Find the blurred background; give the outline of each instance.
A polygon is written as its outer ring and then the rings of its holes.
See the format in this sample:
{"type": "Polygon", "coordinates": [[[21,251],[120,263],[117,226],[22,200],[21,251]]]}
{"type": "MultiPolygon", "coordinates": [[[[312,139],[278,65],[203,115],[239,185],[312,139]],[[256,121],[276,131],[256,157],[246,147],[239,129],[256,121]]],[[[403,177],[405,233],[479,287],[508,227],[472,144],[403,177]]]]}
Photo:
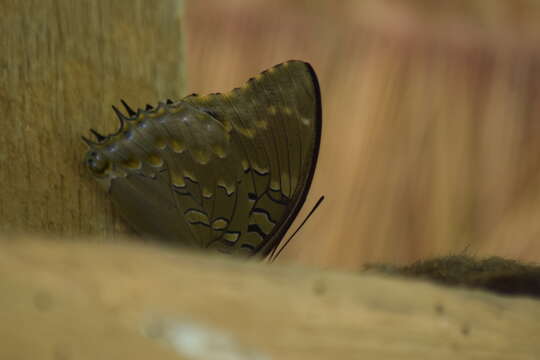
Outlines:
{"type": "Polygon", "coordinates": [[[311,63],[319,76],[323,98],[323,138],[318,167],[308,200],[296,222],[302,220],[320,196],[325,195],[327,199],[283,253],[280,260],[355,270],[367,262],[408,263],[422,258],[461,253],[480,256],[497,255],[529,261],[540,262],[540,59],[539,54],[540,2],[508,0],[415,1],[231,0],[187,0],[185,4],[186,93],[206,93],[230,90],[264,69],[290,59],[301,59],[311,63]]]}

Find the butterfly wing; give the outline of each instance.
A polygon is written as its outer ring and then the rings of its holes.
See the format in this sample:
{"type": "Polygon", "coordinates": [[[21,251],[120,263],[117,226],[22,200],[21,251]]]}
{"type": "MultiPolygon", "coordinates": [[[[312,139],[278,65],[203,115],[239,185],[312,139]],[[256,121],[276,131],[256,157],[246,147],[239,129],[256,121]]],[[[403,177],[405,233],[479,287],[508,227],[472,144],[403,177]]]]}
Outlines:
{"type": "Polygon", "coordinates": [[[290,61],[274,67],[249,80],[245,85],[228,93],[202,96],[189,96],[176,103],[159,105],[157,109],[138,112],[119,133],[94,146],[86,157],[89,167],[105,186],[126,219],[139,232],[181,241],[188,244],[228,253],[265,256],[277,247],[305,200],[314,174],[320,144],[321,130],[321,107],[320,92],[316,75],[309,64],[299,61],[290,61]],[[105,169],[102,174],[96,174],[97,167],[105,169]],[[100,160],[107,165],[97,164],[100,160]]]}
{"type": "Polygon", "coordinates": [[[209,109],[220,122],[228,129],[232,142],[238,145],[235,149],[245,171],[238,183],[237,190],[238,202],[233,213],[229,215],[226,202],[216,201],[215,214],[230,221],[229,232],[240,236],[235,240],[234,235],[222,237],[211,244],[225,251],[232,245],[234,250],[250,254],[258,253],[264,256],[277,246],[300,209],[307,195],[315,168],[321,138],[321,113],[320,92],[316,76],[310,65],[299,61],[291,61],[276,66],[251,79],[243,86],[225,94],[216,94],[203,97],[189,97],[183,100],[203,109],[209,109]]]}

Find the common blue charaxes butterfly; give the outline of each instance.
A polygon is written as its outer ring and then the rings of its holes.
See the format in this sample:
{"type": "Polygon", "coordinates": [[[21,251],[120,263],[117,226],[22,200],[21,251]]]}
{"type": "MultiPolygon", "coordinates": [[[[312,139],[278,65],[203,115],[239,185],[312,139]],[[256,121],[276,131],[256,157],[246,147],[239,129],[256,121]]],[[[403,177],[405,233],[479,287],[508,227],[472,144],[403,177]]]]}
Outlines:
{"type": "Polygon", "coordinates": [[[265,257],[276,249],[305,201],[314,174],[320,145],[322,121],[321,98],[317,77],[310,64],[300,61],[292,60],[273,67],[250,79],[241,87],[224,94],[216,93],[204,96],[193,94],[175,102],[170,100],[134,112],[123,100],[127,115],[112,106],[120,121],[120,129],[113,134],[104,136],[91,129],[97,141],[83,138],[90,148],[85,157],[85,163],[97,181],[105,188],[123,217],[139,233],[167,239],[195,247],[211,249],[225,253],[265,257]]]}

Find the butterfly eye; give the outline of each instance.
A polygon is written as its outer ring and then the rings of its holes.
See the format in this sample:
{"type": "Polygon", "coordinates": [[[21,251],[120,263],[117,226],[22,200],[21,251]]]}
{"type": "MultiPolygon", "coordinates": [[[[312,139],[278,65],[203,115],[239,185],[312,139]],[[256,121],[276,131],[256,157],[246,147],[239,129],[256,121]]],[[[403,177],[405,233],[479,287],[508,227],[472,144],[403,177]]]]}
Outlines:
{"type": "Polygon", "coordinates": [[[104,157],[101,153],[95,151],[91,151],[87,153],[85,162],[87,166],[93,174],[98,176],[103,175],[109,166],[109,160],[104,157]]]}

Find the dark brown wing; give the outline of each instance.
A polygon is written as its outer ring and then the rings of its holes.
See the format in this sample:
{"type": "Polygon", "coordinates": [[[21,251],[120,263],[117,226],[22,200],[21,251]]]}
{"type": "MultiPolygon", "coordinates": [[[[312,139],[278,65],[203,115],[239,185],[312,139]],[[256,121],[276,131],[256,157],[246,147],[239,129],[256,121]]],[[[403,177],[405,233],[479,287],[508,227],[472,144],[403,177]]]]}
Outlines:
{"type": "Polygon", "coordinates": [[[176,103],[159,105],[157,109],[141,111],[127,123],[127,127],[91,150],[111,164],[103,174],[96,174],[105,182],[114,201],[131,224],[141,232],[181,241],[195,246],[213,249],[227,253],[265,256],[277,247],[305,200],[314,174],[321,139],[321,99],[317,78],[310,65],[300,61],[290,61],[274,67],[249,80],[245,85],[228,93],[203,96],[189,96],[176,103]]]}

